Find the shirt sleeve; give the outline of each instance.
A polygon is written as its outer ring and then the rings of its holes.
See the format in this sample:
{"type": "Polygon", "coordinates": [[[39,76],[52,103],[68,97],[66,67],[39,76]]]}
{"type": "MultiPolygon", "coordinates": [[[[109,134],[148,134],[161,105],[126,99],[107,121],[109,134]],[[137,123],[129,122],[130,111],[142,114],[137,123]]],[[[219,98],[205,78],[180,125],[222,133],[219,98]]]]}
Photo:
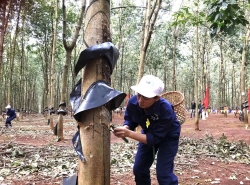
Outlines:
{"type": "Polygon", "coordinates": [[[135,108],[136,110],[135,104],[134,106],[131,102],[131,100],[129,100],[126,110],[125,109],[124,120],[125,120],[123,125],[125,125],[129,126],[129,129],[134,131],[135,129],[138,125],[138,123],[134,122],[132,118],[132,115],[135,114],[135,108]]]}

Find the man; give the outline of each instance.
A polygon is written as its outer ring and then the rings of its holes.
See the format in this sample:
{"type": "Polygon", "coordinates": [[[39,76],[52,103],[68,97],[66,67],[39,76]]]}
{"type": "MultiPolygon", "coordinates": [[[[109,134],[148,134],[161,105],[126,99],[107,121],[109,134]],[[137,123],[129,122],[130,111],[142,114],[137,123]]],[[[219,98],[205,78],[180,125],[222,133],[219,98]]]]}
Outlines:
{"type": "Polygon", "coordinates": [[[199,101],[198,108],[198,114],[199,116],[197,117],[202,118],[202,114],[203,104],[202,106],[201,101],[199,101]]]}
{"type": "Polygon", "coordinates": [[[191,103],[191,113],[190,118],[195,117],[195,114],[196,104],[193,100],[191,103]]]}
{"type": "Polygon", "coordinates": [[[156,154],[157,156],[157,160],[156,169],[157,179],[160,185],[178,185],[178,177],[173,173],[174,163],[174,159],[177,153],[181,126],[177,119],[172,105],[165,99],[160,97],[163,91],[164,85],[160,79],[151,75],[146,75],[141,80],[137,86],[130,87],[137,93],[129,101],[126,109],[124,119],[125,119],[123,127],[118,127],[114,129],[114,134],[118,137],[122,138],[127,137],[139,141],[138,150],[136,155],[133,169],[136,185],[151,185],[150,172],[150,168],[154,161],[156,154]],[[142,128],[141,133],[135,132],[134,130],[139,124],[142,128]]]}
{"type": "Polygon", "coordinates": [[[7,127],[5,128],[12,128],[12,126],[11,121],[16,118],[16,114],[14,109],[12,109],[10,105],[8,105],[5,107],[7,110],[6,115],[7,117],[5,126],[7,127]]]}

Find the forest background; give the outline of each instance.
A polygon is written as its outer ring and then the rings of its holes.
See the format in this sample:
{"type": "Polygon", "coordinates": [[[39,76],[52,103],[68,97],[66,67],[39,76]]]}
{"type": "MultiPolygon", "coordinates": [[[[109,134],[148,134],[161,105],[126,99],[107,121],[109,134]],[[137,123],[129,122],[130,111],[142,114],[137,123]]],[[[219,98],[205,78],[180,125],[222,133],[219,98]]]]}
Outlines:
{"type": "MultiPolygon", "coordinates": [[[[107,0],[77,1],[53,0],[49,1],[35,0],[6,0],[0,2],[0,16],[1,20],[0,31],[0,101],[2,110],[9,103],[15,110],[26,109],[28,113],[41,112],[45,107],[59,109],[57,123],[53,125],[53,115],[48,121],[51,130],[57,131],[57,141],[71,141],[63,136],[63,125],[68,126],[63,123],[64,108],[70,110],[69,96],[76,83],[82,76],[83,80],[81,95],[85,94],[87,87],[98,80],[103,80],[116,90],[122,91],[130,95],[134,93],[130,90],[130,86],[136,84],[144,74],[153,74],[163,79],[165,86],[165,91],[179,91],[184,94],[185,106],[189,109],[192,99],[198,104],[199,100],[203,100],[208,88],[210,93],[210,107],[215,108],[226,106],[230,108],[241,107],[242,102],[248,99],[249,78],[248,51],[250,30],[248,26],[249,10],[249,1],[220,0],[196,1],[175,1],[159,0],[131,1],[127,0],[111,1],[107,0]],[[103,57],[97,58],[88,63],[83,70],[82,74],[75,75],[75,69],[80,53],[90,46],[111,41],[119,51],[120,55],[114,69],[109,68],[108,61],[103,57]]],[[[105,156],[110,156],[110,109],[112,104],[107,103],[99,107],[81,112],[81,119],[77,120],[78,128],[77,134],[81,133],[82,150],[86,158],[88,168],[84,168],[84,163],[79,160],[79,182],[85,183],[85,176],[89,180],[100,180],[100,183],[86,183],[90,184],[104,184],[101,180],[109,184],[109,178],[110,158],[105,156]],[[95,170],[97,165],[100,170],[95,170]],[[92,175],[82,175],[87,173],[92,175]]],[[[206,124],[201,124],[200,130],[198,113],[194,119],[188,118],[184,125],[192,124],[195,119],[195,129],[207,133],[206,124]]],[[[224,129],[218,129],[219,118],[215,116],[212,125],[214,129],[222,131],[229,127],[228,120],[224,129]]],[[[248,117],[244,108],[244,115],[245,130],[241,130],[245,137],[248,133],[248,117]]],[[[9,130],[3,129],[4,133],[16,131],[15,128],[9,130]]],[[[72,132],[65,132],[66,136],[72,137],[72,132]]],[[[35,134],[38,126],[35,122],[35,134]]],[[[21,131],[20,124],[17,128],[21,131]]],[[[125,100],[121,106],[125,106],[125,100]]],[[[249,180],[246,175],[245,180],[249,180]]],[[[31,124],[26,121],[27,125],[31,124]]]]}
{"type": "MultiPolygon", "coordinates": [[[[136,84],[141,74],[153,74],[165,80],[165,91],[181,91],[185,97],[185,104],[188,109],[192,100],[198,101],[204,99],[206,86],[210,89],[210,106],[215,109],[226,105],[231,108],[241,107],[241,102],[247,98],[247,94],[250,83],[248,52],[249,29],[247,23],[249,16],[249,6],[248,1],[218,1],[216,6],[211,7],[212,1],[169,1],[165,0],[157,1],[159,9],[157,14],[153,14],[147,28],[143,26],[146,21],[145,15],[148,8],[145,1],[138,1],[121,0],[117,1],[110,1],[110,27],[112,43],[119,49],[120,55],[111,78],[111,87],[131,95],[130,85],[136,84]],[[224,25],[217,23],[221,29],[213,27],[220,17],[224,20],[230,20],[234,21],[224,25]],[[208,16],[217,11],[221,13],[211,21],[208,16]],[[225,12],[230,6],[234,8],[235,14],[231,12],[225,12]],[[148,28],[148,35],[143,34],[148,28]],[[143,50],[146,56],[142,59],[143,50]],[[226,17],[230,14],[236,17],[226,17]],[[148,45],[142,48],[146,41],[148,45]],[[146,36],[150,37],[143,40],[146,36]]],[[[84,18],[82,2],[78,0],[66,2],[63,7],[60,1],[9,0],[1,2],[0,63],[0,102],[2,110],[8,104],[17,109],[31,110],[41,112],[44,107],[57,107],[64,100],[69,107],[69,95],[81,75],[74,76],[74,68],[84,44],[84,18]],[[69,62],[67,62],[68,55],[66,50],[70,50],[69,62]],[[79,21],[81,16],[80,11],[83,15],[83,20],[79,21]]],[[[85,8],[89,6],[87,1],[85,8]]]]}

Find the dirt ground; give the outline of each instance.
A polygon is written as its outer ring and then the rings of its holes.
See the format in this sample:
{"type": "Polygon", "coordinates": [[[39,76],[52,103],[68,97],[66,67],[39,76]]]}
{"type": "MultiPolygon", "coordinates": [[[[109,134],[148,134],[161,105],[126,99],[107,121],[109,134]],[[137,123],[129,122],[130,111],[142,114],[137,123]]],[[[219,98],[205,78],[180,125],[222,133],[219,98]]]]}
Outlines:
{"type": "MultiPolygon", "coordinates": [[[[234,185],[241,184],[250,185],[250,164],[245,164],[233,162],[222,162],[216,158],[210,157],[201,157],[198,161],[194,161],[193,164],[185,164],[177,163],[175,166],[175,172],[178,177],[179,181],[179,185],[198,185],[211,184],[234,185]],[[181,166],[181,171],[177,170],[181,166]]],[[[228,114],[226,118],[223,114],[211,114],[204,120],[199,120],[199,125],[200,131],[194,131],[194,118],[190,118],[190,114],[186,114],[186,122],[182,126],[181,137],[185,137],[199,139],[204,139],[207,135],[212,136],[215,138],[220,138],[223,134],[226,135],[228,140],[234,142],[241,140],[245,142],[250,146],[250,129],[246,130],[244,124],[240,122],[238,118],[235,118],[233,114],[228,114]]],[[[112,176],[112,181],[115,180],[115,181],[125,185],[136,185],[133,181],[133,176],[132,172],[128,174],[124,174],[117,176],[112,176]]],[[[117,123],[122,124],[122,117],[116,116],[113,122],[117,123]]],[[[156,175],[151,176],[152,181],[152,185],[157,185],[156,175]]],[[[116,138],[111,136],[112,140],[117,140],[116,138]]],[[[114,184],[120,184],[118,183],[111,183],[114,184]]],[[[176,158],[179,158],[178,154],[176,158]]]]}
{"type": "MultiPolygon", "coordinates": [[[[223,161],[213,156],[210,156],[203,153],[198,157],[194,158],[190,157],[187,162],[181,162],[182,156],[178,154],[176,157],[175,172],[179,180],[179,185],[200,185],[211,184],[234,185],[241,184],[250,185],[250,164],[228,160],[223,161]]],[[[3,147],[10,143],[24,145],[28,147],[35,146],[47,146],[72,147],[71,139],[77,129],[74,119],[69,116],[64,117],[65,122],[64,131],[65,140],[62,142],[56,142],[56,137],[51,132],[47,124],[47,120],[41,115],[36,115],[28,116],[18,122],[13,122],[13,130],[7,134],[3,130],[3,120],[1,123],[0,142],[3,147]],[[40,132],[35,135],[30,131],[34,129],[40,132]]],[[[219,138],[224,134],[230,142],[238,142],[240,139],[250,145],[250,129],[245,129],[245,125],[231,114],[226,117],[222,114],[210,114],[206,119],[199,122],[200,131],[194,131],[194,118],[190,118],[188,113],[186,121],[182,126],[181,138],[203,139],[208,136],[215,138],[219,138]]],[[[26,184],[47,185],[62,184],[62,176],[55,176],[53,179],[40,177],[35,173],[31,173],[23,178],[16,179],[13,174],[3,180],[0,174],[0,185],[15,184],[19,185],[26,184]]],[[[110,185],[135,185],[133,178],[132,167],[127,168],[124,172],[114,173],[111,174],[110,185]]],[[[115,114],[112,123],[118,125],[122,125],[123,121],[123,117],[115,114]]],[[[152,168],[151,173],[152,185],[158,185],[154,169],[152,168]]],[[[111,135],[111,143],[121,143],[124,141],[111,135]]],[[[0,151],[1,157],[2,159],[4,157],[5,153],[0,151]]],[[[4,168],[5,167],[0,167],[0,173],[4,168]]],[[[249,158],[250,153],[246,154],[249,158]]]]}

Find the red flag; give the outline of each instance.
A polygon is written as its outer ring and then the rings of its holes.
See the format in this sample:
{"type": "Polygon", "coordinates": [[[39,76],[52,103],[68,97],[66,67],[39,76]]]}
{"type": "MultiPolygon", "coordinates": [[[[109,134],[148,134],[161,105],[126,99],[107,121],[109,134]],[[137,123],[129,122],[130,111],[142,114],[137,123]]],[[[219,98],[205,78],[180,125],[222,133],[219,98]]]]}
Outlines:
{"type": "Polygon", "coordinates": [[[207,108],[208,108],[209,104],[209,89],[207,85],[206,86],[206,92],[205,97],[203,101],[204,107],[207,108]]]}
{"type": "MultiPolygon", "coordinates": [[[[248,106],[250,103],[250,87],[248,90],[248,106]]],[[[250,110],[250,106],[249,105],[248,110],[250,110]]]]}

